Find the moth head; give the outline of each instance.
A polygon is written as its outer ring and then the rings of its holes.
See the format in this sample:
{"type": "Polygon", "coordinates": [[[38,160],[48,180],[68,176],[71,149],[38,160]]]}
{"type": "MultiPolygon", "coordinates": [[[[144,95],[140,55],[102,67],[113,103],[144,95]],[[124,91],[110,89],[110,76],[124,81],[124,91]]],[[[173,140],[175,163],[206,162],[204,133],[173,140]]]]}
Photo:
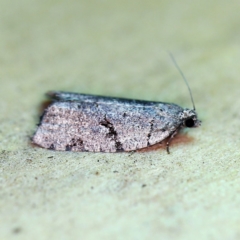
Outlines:
{"type": "Polygon", "coordinates": [[[175,60],[172,54],[170,52],[170,56],[172,59],[174,64],[179,71],[182,76],[182,77],[186,84],[189,91],[189,92],[191,99],[193,107],[193,109],[192,110],[188,109],[184,109],[182,113],[181,111],[180,117],[182,121],[182,123],[181,127],[189,127],[187,128],[197,127],[201,125],[201,121],[197,119],[197,115],[195,109],[196,109],[195,106],[194,101],[192,95],[192,93],[186,78],[185,77],[182,71],[175,60]]]}
{"type": "Polygon", "coordinates": [[[183,127],[187,127],[190,128],[197,127],[201,125],[201,121],[197,119],[197,112],[196,114],[195,110],[186,109],[185,108],[181,114],[181,117],[183,125],[183,127]]]}

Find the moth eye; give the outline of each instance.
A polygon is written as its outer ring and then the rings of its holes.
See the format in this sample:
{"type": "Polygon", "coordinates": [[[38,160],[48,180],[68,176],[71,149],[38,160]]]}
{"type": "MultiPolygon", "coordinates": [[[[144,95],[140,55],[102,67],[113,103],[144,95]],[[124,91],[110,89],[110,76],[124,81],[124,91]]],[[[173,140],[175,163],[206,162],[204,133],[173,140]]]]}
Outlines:
{"type": "Polygon", "coordinates": [[[190,128],[194,126],[195,125],[194,120],[190,118],[191,119],[187,119],[185,122],[185,126],[190,128]]]}

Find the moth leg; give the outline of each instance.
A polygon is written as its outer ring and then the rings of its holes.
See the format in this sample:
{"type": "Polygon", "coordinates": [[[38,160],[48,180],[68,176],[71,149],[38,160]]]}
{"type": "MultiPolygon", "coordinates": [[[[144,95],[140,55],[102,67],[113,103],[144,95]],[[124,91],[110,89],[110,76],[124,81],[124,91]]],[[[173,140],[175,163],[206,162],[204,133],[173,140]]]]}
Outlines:
{"type": "Polygon", "coordinates": [[[178,130],[177,130],[173,132],[170,136],[167,143],[166,144],[166,149],[168,154],[170,154],[169,148],[170,146],[170,144],[172,140],[178,132],[178,130]]]}

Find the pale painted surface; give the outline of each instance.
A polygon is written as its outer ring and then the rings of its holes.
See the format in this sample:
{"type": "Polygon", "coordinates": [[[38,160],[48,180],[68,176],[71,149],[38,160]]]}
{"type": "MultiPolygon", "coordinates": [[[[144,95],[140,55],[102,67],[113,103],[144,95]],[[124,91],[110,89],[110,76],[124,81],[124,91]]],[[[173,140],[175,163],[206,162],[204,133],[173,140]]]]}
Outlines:
{"type": "Polygon", "coordinates": [[[240,31],[240,8],[239,1],[148,1],[103,1],[42,1],[38,0],[6,1],[0,0],[0,151],[0,239],[130,239],[223,239],[240,239],[240,100],[239,96],[240,82],[240,31]],[[172,146],[170,155],[162,148],[130,155],[122,153],[118,154],[55,152],[33,147],[28,142],[34,131],[38,119],[40,103],[44,100],[43,94],[49,90],[59,90],[173,102],[185,107],[192,107],[186,87],[167,54],[171,50],[189,81],[195,101],[198,114],[203,123],[201,128],[189,130],[186,135],[182,134],[172,146]]]}

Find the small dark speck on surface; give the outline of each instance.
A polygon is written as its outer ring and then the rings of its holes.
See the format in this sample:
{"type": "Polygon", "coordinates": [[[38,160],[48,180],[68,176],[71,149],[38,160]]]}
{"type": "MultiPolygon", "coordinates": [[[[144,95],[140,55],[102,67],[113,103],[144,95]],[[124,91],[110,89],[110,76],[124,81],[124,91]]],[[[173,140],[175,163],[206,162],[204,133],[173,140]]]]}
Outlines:
{"type": "Polygon", "coordinates": [[[12,232],[15,234],[17,234],[21,232],[23,230],[19,227],[14,227],[16,228],[13,228],[12,232]]]}
{"type": "Polygon", "coordinates": [[[143,184],[142,187],[143,188],[147,186],[146,184],[143,184]]]}

